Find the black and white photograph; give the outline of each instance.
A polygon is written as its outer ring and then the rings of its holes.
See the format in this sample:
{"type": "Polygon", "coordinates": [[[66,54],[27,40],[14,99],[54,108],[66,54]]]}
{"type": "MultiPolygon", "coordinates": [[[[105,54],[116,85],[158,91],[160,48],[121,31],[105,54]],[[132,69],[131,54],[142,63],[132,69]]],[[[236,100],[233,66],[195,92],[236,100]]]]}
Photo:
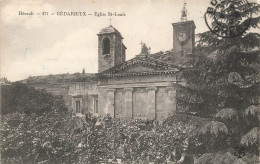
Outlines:
{"type": "Polygon", "coordinates": [[[0,164],[7,164],[260,164],[260,29],[260,0],[82,0],[0,0],[0,128],[0,164]]]}

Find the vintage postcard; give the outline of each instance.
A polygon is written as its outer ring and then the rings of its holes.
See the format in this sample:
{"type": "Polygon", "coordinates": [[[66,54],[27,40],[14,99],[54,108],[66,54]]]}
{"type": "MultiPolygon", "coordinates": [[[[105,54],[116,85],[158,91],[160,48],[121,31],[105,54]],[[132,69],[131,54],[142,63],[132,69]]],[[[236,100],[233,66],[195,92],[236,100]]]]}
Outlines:
{"type": "Polygon", "coordinates": [[[0,162],[7,164],[17,163],[40,164],[58,163],[121,164],[239,164],[259,164],[260,108],[260,72],[259,28],[260,22],[260,1],[252,0],[100,0],[0,0],[0,32],[1,120],[0,162]]]}

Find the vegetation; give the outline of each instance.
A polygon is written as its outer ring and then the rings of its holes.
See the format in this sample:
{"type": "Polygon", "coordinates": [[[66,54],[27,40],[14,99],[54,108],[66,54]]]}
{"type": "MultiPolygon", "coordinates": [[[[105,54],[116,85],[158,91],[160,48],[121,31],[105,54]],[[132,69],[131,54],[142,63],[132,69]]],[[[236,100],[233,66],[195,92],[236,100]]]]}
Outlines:
{"type": "Polygon", "coordinates": [[[20,113],[31,114],[33,113],[38,114],[42,114],[46,112],[54,111],[56,109],[63,110],[67,110],[61,97],[54,96],[48,93],[44,90],[39,91],[24,84],[19,82],[15,82],[10,85],[4,86],[1,87],[1,95],[2,99],[1,104],[1,114],[3,115],[11,113],[20,112],[20,113]]]}
{"type": "MultiPolygon", "coordinates": [[[[245,33],[241,36],[233,38],[224,38],[218,37],[210,32],[205,32],[198,35],[199,39],[195,54],[189,56],[190,60],[186,65],[187,67],[183,69],[181,77],[187,81],[186,86],[178,86],[179,93],[178,100],[179,106],[187,113],[194,114],[197,116],[210,119],[214,119],[219,122],[212,122],[196,130],[194,137],[194,145],[196,145],[196,152],[200,154],[209,153],[207,157],[208,162],[200,162],[203,163],[214,163],[214,155],[221,153],[226,153],[238,146],[245,147],[246,153],[253,156],[259,154],[259,142],[252,136],[259,136],[259,114],[260,110],[259,99],[259,84],[260,80],[259,56],[259,43],[260,35],[257,33],[245,33]],[[212,158],[211,162],[208,158],[212,158]]],[[[250,3],[247,11],[252,17],[244,19],[244,22],[250,22],[249,29],[258,27],[260,20],[259,16],[253,17],[259,13],[259,5],[255,3],[250,3]]],[[[243,6],[236,11],[241,15],[245,16],[243,12],[243,6]]],[[[233,1],[224,1],[225,5],[230,5],[233,1]]],[[[222,19],[227,19],[230,17],[222,17],[222,19]]],[[[241,3],[239,0],[233,3],[241,3]]],[[[230,8],[226,8],[228,14],[230,8]]],[[[217,17],[222,14],[216,14],[217,17]]]]}

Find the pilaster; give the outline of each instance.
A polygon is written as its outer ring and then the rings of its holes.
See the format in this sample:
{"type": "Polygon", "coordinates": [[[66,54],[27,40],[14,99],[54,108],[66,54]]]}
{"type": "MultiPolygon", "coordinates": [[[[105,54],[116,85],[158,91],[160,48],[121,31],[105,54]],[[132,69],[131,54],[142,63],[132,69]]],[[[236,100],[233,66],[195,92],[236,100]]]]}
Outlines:
{"type": "Polygon", "coordinates": [[[133,88],[126,88],[124,89],[125,97],[125,117],[129,119],[131,119],[133,116],[133,88]]]}
{"type": "Polygon", "coordinates": [[[148,118],[151,119],[156,119],[156,103],[155,105],[156,101],[155,96],[157,89],[157,87],[148,87],[147,89],[146,87],[147,93],[147,99],[148,97],[147,101],[149,114],[148,113],[148,118]]]}
{"type": "Polygon", "coordinates": [[[167,102],[168,110],[168,116],[169,116],[176,112],[177,108],[176,99],[176,88],[174,87],[168,87],[166,88],[167,94],[167,100],[168,104],[167,102]]]}
{"type": "Polygon", "coordinates": [[[115,116],[115,100],[114,96],[115,98],[115,93],[116,89],[107,89],[107,110],[106,114],[108,114],[112,117],[114,118],[115,116]]]}

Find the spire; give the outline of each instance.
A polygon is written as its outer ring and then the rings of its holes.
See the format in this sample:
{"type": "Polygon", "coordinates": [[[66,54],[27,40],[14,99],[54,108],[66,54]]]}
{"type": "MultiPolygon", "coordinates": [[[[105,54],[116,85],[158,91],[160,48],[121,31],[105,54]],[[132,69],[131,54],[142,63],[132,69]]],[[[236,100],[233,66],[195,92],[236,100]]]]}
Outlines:
{"type": "Polygon", "coordinates": [[[181,11],[181,20],[182,22],[187,21],[187,13],[186,4],[185,0],[184,1],[184,5],[181,11]]]}

